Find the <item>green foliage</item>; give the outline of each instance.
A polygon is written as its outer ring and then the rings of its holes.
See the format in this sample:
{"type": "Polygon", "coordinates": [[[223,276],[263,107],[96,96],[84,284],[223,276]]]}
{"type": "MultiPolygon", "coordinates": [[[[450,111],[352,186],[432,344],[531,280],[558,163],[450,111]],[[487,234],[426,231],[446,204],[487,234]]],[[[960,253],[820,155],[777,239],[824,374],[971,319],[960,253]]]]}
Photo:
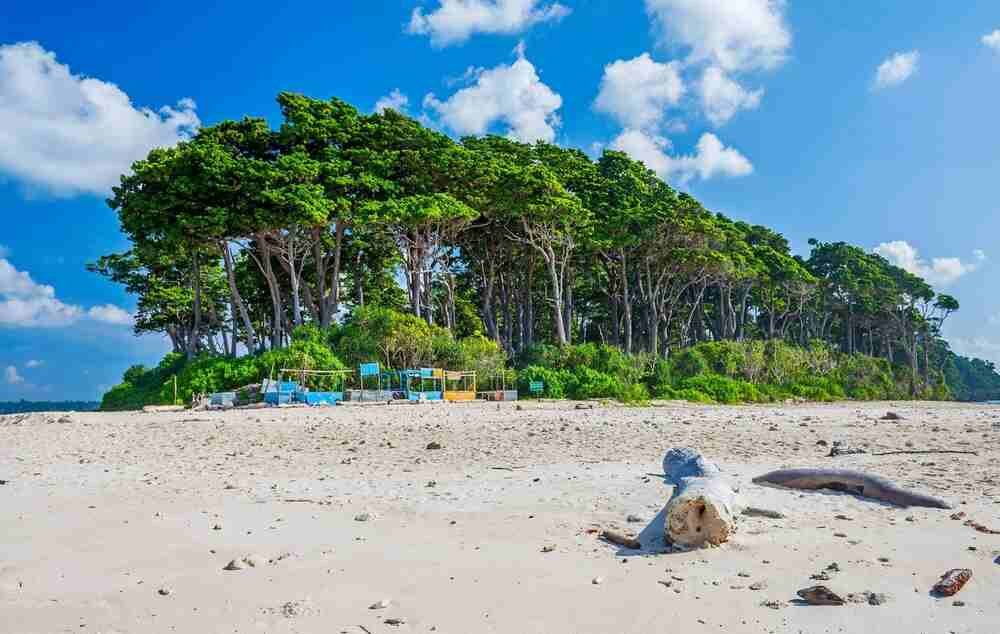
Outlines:
{"type": "MultiPolygon", "coordinates": [[[[127,251],[102,257],[88,267],[137,295],[134,331],[164,334],[188,360],[184,393],[251,377],[264,364],[333,366],[335,357],[322,349],[329,344],[349,366],[376,360],[385,368],[421,367],[480,368],[483,380],[507,376],[502,350],[519,352],[521,364],[568,372],[577,395],[639,399],[643,393],[696,396],[721,401],[786,398],[957,398],[971,400],[1000,397],[1000,378],[992,364],[953,357],[941,335],[946,318],[961,307],[955,297],[936,293],[926,281],[866,249],[845,243],[811,240],[809,257],[793,255],[788,240],[775,230],[714,214],[691,195],[677,192],[642,163],[611,149],[595,160],[580,150],[541,142],[529,144],[493,135],[456,141],[395,110],[366,114],[343,101],[281,92],[277,99],[283,119],[277,129],[265,118],[222,121],[169,148],[155,148],[129,168],[108,200],[131,244],[127,251]],[[273,350],[268,360],[219,360],[204,355],[232,337],[250,351],[273,350]],[[316,323],[330,330],[298,333],[291,352],[275,351],[288,341],[286,326],[316,323]],[[588,341],[626,341],[625,349],[643,348],[636,356],[588,341]],[[551,341],[561,346],[520,350],[523,341],[551,341]],[[860,352],[885,357],[885,362],[852,357],[860,352]],[[489,350],[477,335],[501,342],[489,350]],[[330,327],[344,313],[350,317],[343,325],[330,327]],[[666,349],[674,355],[668,362],[658,358],[666,349]],[[689,341],[713,339],[682,350],[689,341]]],[[[161,390],[165,375],[134,367],[109,397],[108,406],[122,406],[161,390]]]]}
{"type": "MultiPolygon", "coordinates": [[[[174,376],[176,383],[178,404],[190,403],[194,395],[233,390],[246,385],[259,383],[273,372],[275,377],[281,369],[339,370],[345,367],[326,344],[324,332],[314,327],[302,327],[295,331],[291,345],[285,348],[237,358],[205,354],[200,355],[187,362],[182,354],[169,353],[156,368],[148,370],[140,366],[133,366],[125,372],[122,383],[109,390],[102,399],[101,409],[106,411],[138,409],[146,405],[172,403],[174,399],[174,376]]],[[[309,377],[309,388],[314,389],[333,389],[340,386],[340,380],[334,377],[309,377]]]]}
{"type": "MultiPolygon", "coordinates": [[[[708,371],[726,377],[735,377],[740,375],[745,362],[745,346],[738,342],[732,341],[719,341],[715,342],[708,342],[698,345],[696,349],[692,349],[692,356],[697,354],[704,360],[708,371]]],[[[694,376],[691,371],[701,366],[699,362],[693,358],[680,361],[684,369],[679,369],[681,374],[688,376],[694,376]]],[[[703,372],[697,372],[693,374],[700,374],[703,372]]],[[[685,356],[681,352],[681,357],[685,356]]]]}
{"type": "Polygon", "coordinates": [[[103,396],[100,407],[101,411],[119,411],[141,409],[144,405],[157,404],[169,404],[173,396],[173,377],[179,373],[184,364],[184,355],[177,353],[168,353],[155,369],[147,369],[141,365],[132,366],[123,374],[123,382],[113,387],[103,396]],[[169,385],[169,395],[165,400],[161,392],[169,385]]]}
{"type": "Polygon", "coordinates": [[[484,388],[497,388],[506,384],[516,385],[514,375],[507,367],[507,356],[496,342],[481,335],[473,335],[458,341],[458,348],[457,363],[448,367],[458,370],[476,371],[478,384],[484,388]]]}
{"type": "Polygon", "coordinates": [[[837,367],[832,374],[849,397],[858,400],[873,400],[907,398],[908,390],[904,387],[899,386],[894,378],[892,366],[885,359],[870,357],[862,355],[844,355],[839,360],[837,367]]]}
{"type": "Polygon", "coordinates": [[[696,376],[704,374],[710,371],[709,363],[702,353],[699,347],[685,349],[678,352],[671,360],[672,374],[678,379],[690,378],[696,376]]]}
{"type": "MultiPolygon", "coordinates": [[[[301,327],[294,332],[292,342],[288,347],[238,358],[208,355],[200,355],[185,365],[178,375],[178,398],[184,402],[191,402],[193,395],[224,391],[231,391],[243,386],[260,383],[263,379],[273,375],[276,379],[280,370],[338,370],[346,368],[325,342],[323,334],[317,327],[301,327]]],[[[332,390],[340,387],[340,379],[332,376],[313,376],[307,378],[308,388],[316,390],[332,390]]],[[[165,385],[161,391],[161,401],[168,402],[172,395],[173,385],[165,385]]],[[[294,376],[285,376],[293,381],[298,379],[294,376]]]]}
{"type": "MultiPolygon", "coordinates": [[[[521,359],[529,364],[520,373],[522,391],[526,392],[529,381],[542,379],[546,384],[545,396],[553,398],[613,398],[626,402],[642,402],[649,398],[690,400],[696,402],[725,404],[771,402],[793,399],[824,401],[847,398],[868,399],[907,398],[906,372],[895,378],[892,367],[886,360],[859,355],[841,355],[823,342],[814,342],[804,348],[776,340],[739,342],[727,341],[701,343],[679,351],[669,360],[638,355],[629,356],[614,348],[592,344],[559,347],[542,345],[532,348],[521,359]]],[[[928,392],[927,398],[938,397],[941,392],[928,392]]]]}
{"type": "Polygon", "coordinates": [[[518,387],[520,394],[524,397],[531,397],[530,386],[531,382],[539,381],[543,382],[544,388],[540,396],[548,398],[558,399],[567,398],[571,392],[576,392],[576,378],[571,371],[560,369],[556,369],[538,365],[530,365],[518,371],[518,387]]]}
{"type": "Polygon", "coordinates": [[[615,347],[589,343],[561,347],[543,345],[537,346],[526,352],[522,359],[528,366],[519,373],[522,394],[529,394],[527,387],[531,380],[541,380],[546,382],[546,391],[544,395],[550,398],[567,398],[579,399],[612,398],[632,404],[649,400],[649,390],[647,386],[650,363],[641,355],[630,356],[615,347]],[[547,380],[539,373],[543,370],[552,373],[552,380],[556,382],[550,391],[547,380]],[[556,392],[563,396],[553,396],[556,392]]]}
{"type": "Polygon", "coordinates": [[[361,363],[377,361],[385,368],[407,369],[433,365],[439,358],[450,362],[458,354],[453,338],[445,329],[433,326],[416,316],[386,308],[368,306],[356,309],[343,326],[332,328],[328,340],[339,356],[351,367],[355,367],[361,363]]]}
{"type": "Polygon", "coordinates": [[[993,362],[963,357],[950,353],[944,368],[944,379],[950,392],[957,400],[966,401],[1000,401],[1000,374],[993,362]]]}
{"type": "Polygon", "coordinates": [[[715,402],[729,404],[745,402],[757,402],[761,400],[759,392],[755,386],[747,382],[715,374],[704,374],[681,380],[679,387],[682,390],[691,390],[702,393],[715,402]]]}
{"type": "Polygon", "coordinates": [[[648,376],[646,382],[648,390],[655,398],[670,399],[676,398],[674,394],[671,363],[664,359],[656,359],[648,376]]]}

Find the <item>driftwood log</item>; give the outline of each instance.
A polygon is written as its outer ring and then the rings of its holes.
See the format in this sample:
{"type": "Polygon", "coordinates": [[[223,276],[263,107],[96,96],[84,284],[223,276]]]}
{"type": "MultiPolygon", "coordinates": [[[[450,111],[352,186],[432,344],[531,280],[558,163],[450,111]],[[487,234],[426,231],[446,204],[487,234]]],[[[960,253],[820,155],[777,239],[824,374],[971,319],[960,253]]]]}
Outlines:
{"type": "Polygon", "coordinates": [[[640,540],[638,539],[619,532],[612,529],[606,529],[601,532],[601,538],[609,542],[629,548],[629,549],[638,550],[642,548],[640,540]]]}
{"type": "Polygon", "coordinates": [[[861,472],[837,469],[817,469],[802,468],[777,470],[752,479],[753,483],[796,489],[809,490],[826,489],[844,492],[878,500],[902,507],[924,507],[944,509],[950,509],[951,505],[944,501],[934,497],[902,489],[886,479],[861,472]]]}
{"type": "Polygon", "coordinates": [[[674,448],[668,451],[663,461],[665,480],[675,487],[665,509],[665,536],[668,543],[688,547],[720,544],[728,540],[736,528],[735,517],[738,512],[738,494],[726,480],[716,465],[704,459],[702,455],[691,449],[674,448]]]}

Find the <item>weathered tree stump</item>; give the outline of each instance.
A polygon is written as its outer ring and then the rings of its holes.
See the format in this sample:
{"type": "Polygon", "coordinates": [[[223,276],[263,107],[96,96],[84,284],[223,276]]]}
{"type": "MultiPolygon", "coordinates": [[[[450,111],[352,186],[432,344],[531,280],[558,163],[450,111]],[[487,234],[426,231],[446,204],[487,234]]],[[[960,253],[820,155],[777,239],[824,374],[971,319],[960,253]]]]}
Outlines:
{"type": "Polygon", "coordinates": [[[738,511],[738,496],[716,465],[706,460],[696,450],[676,448],[668,451],[663,462],[666,481],[674,486],[674,491],[665,508],[665,536],[668,543],[688,547],[721,544],[728,540],[736,528],[735,517],[738,511]]]}

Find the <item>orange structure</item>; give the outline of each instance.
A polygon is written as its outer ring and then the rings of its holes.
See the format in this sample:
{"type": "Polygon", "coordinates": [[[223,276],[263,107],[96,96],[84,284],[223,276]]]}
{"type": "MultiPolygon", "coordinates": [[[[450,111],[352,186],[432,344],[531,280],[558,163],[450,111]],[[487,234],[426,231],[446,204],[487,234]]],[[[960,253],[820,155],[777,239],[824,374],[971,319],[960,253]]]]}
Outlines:
{"type": "Polygon", "coordinates": [[[476,372],[472,371],[456,372],[447,370],[444,374],[444,381],[445,387],[444,396],[444,400],[449,401],[471,401],[476,399],[476,372]]]}

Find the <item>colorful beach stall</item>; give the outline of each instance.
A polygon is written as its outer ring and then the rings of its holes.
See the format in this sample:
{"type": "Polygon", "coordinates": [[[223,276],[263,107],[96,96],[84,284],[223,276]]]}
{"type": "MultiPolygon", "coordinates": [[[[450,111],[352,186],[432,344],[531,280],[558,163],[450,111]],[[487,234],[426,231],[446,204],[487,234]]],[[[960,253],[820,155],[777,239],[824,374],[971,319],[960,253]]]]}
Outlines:
{"type": "Polygon", "coordinates": [[[274,406],[291,403],[299,387],[297,383],[290,381],[285,382],[280,380],[264,379],[262,385],[262,389],[265,403],[274,406]]]}
{"type": "Polygon", "coordinates": [[[408,400],[417,402],[424,401],[441,401],[444,395],[445,387],[445,374],[443,369],[437,368],[404,369],[401,377],[408,400]]]}
{"type": "Polygon", "coordinates": [[[359,369],[360,389],[353,389],[348,391],[348,400],[364,402],[387,402],[398,398],[403,391],[399,374],[394,372],[382,371],[378,362],[360,364],[359,369]]]}
{"type": "Polygon", "coordinates": [[[472,401],[476,399],[476,371],[446,371],[444,374],[444,400],[453,402],[458,401],[472,401]]]}
{"type": "Polygon", "coordinates": [[[352,374],[352,370],[317,370],[295,369],[281,369],[277,383],[278,389],[273,399],[268,399],[268,393],[265,391],[265,401],[272,404],[279,404],[291,402],[303,403],[311,406],[324,405],[333,405],[340,401],[344,400],[344,392],[346,377],[352,374]],[[285,374],[297,378],[297,382],[293,381],[289,382],[284,381],[285,374]],[[319,389],[313,389],[310,385],[315,386],[319,389]],[[290,398],[284,395],[290,393],[290,398]]]}

